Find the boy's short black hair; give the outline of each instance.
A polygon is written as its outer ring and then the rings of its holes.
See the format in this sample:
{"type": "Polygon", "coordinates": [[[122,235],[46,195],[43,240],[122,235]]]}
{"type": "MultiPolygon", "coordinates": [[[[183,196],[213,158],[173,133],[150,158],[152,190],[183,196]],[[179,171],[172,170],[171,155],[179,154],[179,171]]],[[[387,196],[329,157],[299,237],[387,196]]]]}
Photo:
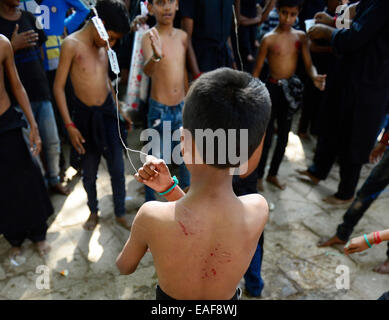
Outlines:
{"type": "MultiPolygon", "coordinates": [[[[227,133],[229,129],[235,129],[237,133],[236,138],[236,155],[239,156],[240,146],[240,129],[247,129],[248,134],[248,156],[248,160],[260,144],[263,138],[270,118],[271,104],[269,93],[264,84],[258,79],[253,77],[247,73],[226,68],[221,68],[214,71],[204,74],[197,80],[192,85],[186,98],[183,113],[183,128],[190,131],[193,139],[195,138],[195,129],[203,129],[201,130],[211,129],[214,133],[217,129],[221,129],[227,133]]],[[[221,169],[237,167],[240,165],[232,162],[231,164],[226,154],[226,163],[218,163],[218,144],[215,140],[214,149],[214,159],[216,159],[212,165],[221,169]]],[[[206,158],[205,146],[201,155],[204,162],[206,158]]],[[[196,144],[205,142],[196,139],[196,144]]],[[[227,137],[227,146],[229,146],[229,142],[227,137]]]]}
{"type": "Polygon", "coordinates": [[[300,10],[303,6],[304,2],[304,0],[277,0],[276,5],[277,8],[279,9],[283,7],[298,7],[300,10]]]}
{"type": "Polygon", "coordinates": [[[96,3],[96,9],[100,18],[104,21],[105,27],[107,31],[112,31],[125,34],[130,31],[130,23],[129,14],[127,9],[124,3],[120,0],[98,0],[96,3]]]}

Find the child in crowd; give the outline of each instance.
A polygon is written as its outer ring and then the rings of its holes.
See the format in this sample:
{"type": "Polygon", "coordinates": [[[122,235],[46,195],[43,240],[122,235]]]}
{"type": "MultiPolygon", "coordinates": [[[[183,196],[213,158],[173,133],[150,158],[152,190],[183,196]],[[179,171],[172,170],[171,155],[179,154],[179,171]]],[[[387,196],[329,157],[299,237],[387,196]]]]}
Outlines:
{"type": "Polygon", "coordinates": [[[268,207],[265,199],[258,194],[254,194],[238,197],[234,194],[230,169],[241,164],[232,164],[227,156],[228,151],[216,145],[205,144],[202,139],[194,139],[196,130],[215,130],[244,129],[248,130],[248,141],[244,141],[248,148],[248,175],[256,168],[261,154],[263,138],[270,115],[270,97],[264,84],[246,73],[224,68],[203,75],[192,84],[185,102],[183,117],[183,125],[185,133],[181,138],[181,148],[184,159],[191,174],[191,186],[186,196],[177,185],[176,179],[172,179],[164,161],[153,159],[146,162],[136,175],[136,179],[163,194],[169,202],[148,202],[141,207],[134,221],[130,237],[116,261],[121,274],[132,274],[149,247],[152,252],[159,280],[157,291],[157,299],[204,300],[235,299],[239,297],[237,286],[248,268],[268,218],[268,207]],[[193,159],[207,159],[212,153],[218,156],[213,164],[200,163],[193,159]]]}
{"type": "MultiPolygon", "coordinates": [[[[160,143],[152,145],[152,152],[157,158],[162,158],[170,165],[172,158],[172,151],[179,143],[179,141],[166,141],[167,137],[163,135],[164,127],[167,127],[171,135],[182,126],[182,110],[184,103],[183,101],[186,93],[188,84],[186,70],[186,55],[188,44],[188,39],[187,34],[183,31],[173,27],[173,23],[178,6],[178,0],[156,0],[148,2],[148,10],[155,17],[157,22],[156,26],[146,33],[142,40],[142,48],[145,60],[144,71],[147,75],[151,77],[151,96],[149,100],[148,127],[158,131],[160,139],[160,143]],[[154,151],[156,149],[160,151],[154,151]]],[[[181,186],[184,189],[188,187],[190,183],[190,175],[184,163],[179,166],[181,186]]],[[[150,201],[155,200],[154,191],[146,186],[146,201],[150,201]]]]}
{"type": "Polygon", "coordinates": [[[23,110],[31,128],[29,136],[30,147],[34,156],[38,155],[41,149],[41,142],[37,125],[25,90],[19,78],[14,61],[13,51],[10,41],[4,36],[0,34],[0,232],[11,245],[10,257],[15,258],[22,253],[22,244],[27,238],[34,242],[37,250],[42,255],[46,254],[50,248],[46,241],[47,226],[46,220],[54,212],[51,204],[39,166],[33,160],[23,137],[22,128],[26,125],[20,114],[11,105],[11,100],[5,88],[4,75],[5,73],[15,98],[23,110]]]}
{"type": "MultiPolygon", "coordinates": [[[[99,35],[92,21],[90,21],[79,31],[74,33],[66,38],[62,45],[59,66],[57,70],[54,86],[54,94],[72,144],[80,156],[83,183],[88,197],[88,205],[91,213],[83,228],[93,230],[98,222],[98,207],[96,183],[98,169],[101,156],[105,157],[111,179],[115,212],[117,223],[130,230],[130,225],[125,218],[125,183],[123,153],[123,148],[119,136],[115,102],[108,73],[108,61],[106,49],[107,44],[99,35]],[[65,93],[65,85],[69,74],[74,90],[74,124],[69,113],[65,93]]],[[[97,12],[104,24],[109,36],[109,43],[111,47],[130,29],[130,25],[127,10],[124,4],[118,0],[99,0],[96,5],[97,12]]],[[[126,137],[125,130],[121,125],[122,136],[126,137]]],[[[126,121],[130,122],[123,113],[126,121]]]]}
{"type": "Polygon", "coordinates": [[[259,77],[266,58],[267,59],[270,71],[270,75],[267,81],[267,86],[269,90],[272,101],[272,113],[270,122],[267,130],[262,157],[258,169],[258,179],[259,177],[258,189],[263,192],[263,186],[262,179],[264,175],[265,169],[274,131],[274,122],[277,121],[278,129],[277,143],[268,174],[267,181],[271,183],[282,190],[287,186],[278,180],[277,174],[285,152],[288,141],[288,137],[291,127],[293,114],[297,109],[301,103],[303,86],[300,80],[295,74],[297,68],[298,60],[301,53],[308,74],[318,89],[324,90],[325,86],[325,75],[318,75],[316,69],[312,63],[309,47],[308,38],[304,32],[295,30],[292,26],[295,24],[303,0],[278,0],[276,5],[279,16],[279,23],[276,28],[264,36],[262,40],[253,74],[255,77],[259,77]]]}

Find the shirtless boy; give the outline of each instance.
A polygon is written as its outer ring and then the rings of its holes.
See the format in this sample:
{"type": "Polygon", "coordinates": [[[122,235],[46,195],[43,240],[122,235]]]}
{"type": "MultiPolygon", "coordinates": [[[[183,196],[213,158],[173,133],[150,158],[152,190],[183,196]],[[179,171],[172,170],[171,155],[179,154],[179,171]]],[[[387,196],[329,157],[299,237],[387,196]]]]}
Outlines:
{"type": "MultiPolygon", "coordinates": [[[[238,298],[237,286],[248,268],[268,218],[268,207],[265,199],[258,194],[237,197],[233,192],[232,177],[228,169],[235,166],[230,163],[196,164],[194,160],[197,155],[206,160],[208,152],[216,152],[217,147],[212,149],[207,148],[200,154],[196,146],[198,143],[186,134],[181,137],[181,148],[184,159],[191,174],[191,186],[186,196],[180,188],[174,185],[168,169],[163,160],[151,159],[139,170],[136,179],[159,192],[170,190],[165,196],[170,202],[147,202],[140,209],[134,221],[130,237],[117,259],[117,266],[122,274],[132,274],[149,247],[152,253],[159,281],[157,289],[157,299],[202,300],[225,300],[238,298]],[[194,154],[187,151],[195,149],[194,154]]],[[[270,97],[264,84],[246,73],[224,68],[202,75],[192,86],[186,99],[183,115],[183,128],[193,136],[196,129],[206,130],[218,128],[224,130],[235,128],[248,130],[248,175],[256,168],[260,157],[263,138],[270,115],[270,97]]]]}
{"type": "Polygon", "coordinates": [[[35,120],[27,94],[20,80],[14,61],[14,54],[11,43],[5,36],[0,34],[0,232],[11,245],[10,257],[15,258],[22,253],[22,243],[28,238],[34,243],[38,252],[42,256],[48,252],[50,247],[46,241],[47,226],[46,220],[54,211],[49,198],[40,168],[33,160],[23,138],[22,128],[26,125],[20,114],[11,105],[11,100],[5,88],[5,73],[13,94],[24,113],[31,129],[29,135],[30,150],[34,156],[38,155],[42,147],[37,124],[35,120]]]}
{"type": "Polygon", "coordinates": [[[267,130],[262,157],[258,169],[258,188],[263,192],[263,186],[262,179],[264,175],[267,159],[274,131],[274,122],[277,121],[278,129],[277,143],[268,174],[267,181],[273,184],[282,190],[287,186],[278,180],[277,176],[279,168],[283,158],[288,141],[288,137],[292,122],[292,113],[290,107],[290,103],[287,99],[281,81],[299,81],[295,76],[299,55],[301,54],[308,74],[317,88],[323,91],[325,87],[325,75],[318,75],[311,58],[308,39],[305,33],[292,28],[297,18],[303,0],[278,0],[276,5],[279,15],[279,25],[273,30],[265,35],[261,43],[253,73],[254,77],[259,77],[266,58],[270,69],[270,76],[267,82],[267,86],[269,90],[272,101],[272,113],[270,122],[267,130]]]}
{"type": "MultiPolygon", "coordinates": [[[[163,158],[167,163],[171,163],[172,150],[180,143],[176,141],[166,141],[167,137],[163,136],[163,127],[169,125],[171,129],[172,134],[182,126],[182,110],[187,87],[186,60],[186,55],[188,44],[187,34],[183,31],[173,27],[173,23],[178,6],[178,0],[153,0],[148,2],[148,8],[150,13],[155,16],[157,22],[156,26],[146,33],[142,40],[142,48],[145,59],[144,72],[152,79],[151,97],[149,101],[148,127],[158,131],[160,138],[160,145],[152,147],[154,148],[160,148],[160,152],[152,151],[155,156],[163,158]],[[170,142],[171,148],[168,145],[170,142]]],[[[189,186],[190,175],[184,163],[181,163],[179,168],[181,187],[185,188],[189,186]]],[[[154,191],[146,186],[146,201],[150,201],[155,200],[154,191]]]]}
{"type": "MultiPolygon", "coordinates": [[[[123,149],[118,133],[116,111],[116,107],[111,88],[110,80],[108,74],[108,60],[105,41],[101,39],[92,21],[90,21],[79,31],[74,33],[66,38],[62,45],[59,66],[57,71],[53,90],[57,104],[69,135],[72,145],[81,157],[81,163],[83,183],[88,199],[88,206],[91,213],[87,221],[84,225],[85,229],[92,230],[98,222],[98,207],[96,185],[97,173],[101,156],[102,154],[106,159],[111,180],[116,220],[123,227],[130,229],[130,225],[125,218],[125,181],[124,172],[123,149]],[[73,122],[69,113],[65,93],[65,86],[68,75],[70,75],[75,94],[75,99],[73,122]]],[[[97,12],[104,24],[109,36],[109,43],[111,47],[130,29],[128,14],[125,5],[119,0],[98,0],[96,6],[97,12]]],[[[125,129],[121,128],[123,137],[125,137],[125,129]]]]}

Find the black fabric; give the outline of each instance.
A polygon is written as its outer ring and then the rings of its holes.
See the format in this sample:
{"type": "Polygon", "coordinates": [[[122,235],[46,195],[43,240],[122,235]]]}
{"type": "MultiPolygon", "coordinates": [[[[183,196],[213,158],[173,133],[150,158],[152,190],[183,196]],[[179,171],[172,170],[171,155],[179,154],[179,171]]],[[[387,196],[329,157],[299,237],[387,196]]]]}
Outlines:
{"type": "MultiPolygon", "coordinates": [[[[0,17],[0,33],[6,36],[10,41],[16,25],[17,23],[19,26],[19,33],[31,30],[33,30],[38,33],[39,37],[36,46],[16,51],[14,55],[15,57],[15,62],[20,79],[26,91],[30,101],[34,102],[37,101],[50,100],[50,90],[43,64],[41,52],[41,47],[47,38],[43,30],[36,28],[36,18],[30,13],[23,10],[19,19],[20,20],[12,21],[0,17]]],[[[6,84],[6,88],[10,95],[12,105],[17,105],[16,100],[12,94],[8,80],[5,80],[6,84]]]]}
{"type": "Polygon", "coordinates": [[[241,14],[249,18],[255,18],[257,15],[257,11],[256,6],[258,2],[258,0],[241,0],[240,2],[241,10],[241,14]]]}
{"type": "Polygon", "coordinates": [[[221,67],[232,67],[232,54],[227,44],[227,41],[231,33],[232,28],[233,14],[232,6],[235,0],[181,0],[181,18],[187,17],[193,19],[194,22],[192,38],[192,42],[198,63],[201,72],[206,72],[214,70],[221,67]]]}
{"type": "MultiPolygon", "coordinates": [[[[21,127],[15,124],[15,129],[0,132],[0,233],[24,233],[29,231],[46,223],[47,218],[53,213],[53,208],[49,198],[43,178],[39,167],[33,160],[23,137],[21,127]]],[[[14,109],[10,108],[4,114],[0,116],[0,128],[4,127],[11,120],[18,122],[19,117],[14,109]]]]}
{"type": "Polygon", "coordinates": [[[10,130],[26,127],[27,127],[27,123],[22,119],[22,114],[17,111],[12,107],[11,107],[5,111],[1,116],[0,114],[0,134],[4,133],[10,130]]]}
{"type": "Polygon", "coordinates": [[[325,118],[321,118],[325,134],[332,140],[333,148],[339,150],[339,155],[347,159],[351,163],[368,163],[370,153],[375,144],[377,135],[389,101],[389,83],[388,79],[389,69],[389,21],[386,16],[389,9],[389,1],[371,0],[360,1],[357,12],[350,29],[341,29],[334,31],[332,44],[336,52],[341,55],[336,82],[337,92],[332,95],[331,101],[327,101],[327,110],[325,118]]]}
{"type": "MultiPolygon", "coordinates": [[[[168,295],[161,289],[159,285],[157,285],[156,290],[156,300],[177,300],[173,298],[172,298],[168,295]]],[[[240,298],[241,293],[241,289],[239,288],[237,288],[235,295],[229,300],[239,300],[240,298]]]]}

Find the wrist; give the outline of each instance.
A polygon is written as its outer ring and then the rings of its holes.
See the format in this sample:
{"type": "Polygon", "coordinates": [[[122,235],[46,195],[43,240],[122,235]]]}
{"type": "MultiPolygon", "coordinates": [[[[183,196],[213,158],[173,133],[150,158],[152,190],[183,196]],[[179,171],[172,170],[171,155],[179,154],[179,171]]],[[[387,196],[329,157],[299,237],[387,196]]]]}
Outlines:
{"type": "Polygon", "coordinates": [[[177,180],[176,176],[173,176],[171,180],[171,182],[167,188],[166,188],[161,192],[159,192],[160,195],[165,196],[171,193],[178,185],[178,178],[177,180]]]}
{"type": "Polygon", "coordinates": [[[75,128],[76,130],[76,127],[74,123],[72,122],[65,124],[65,128],[67,129],[71,128],[75,128]]]}
{"type": "Polygon", "coordinates": [[[152,57],[151,56],[152,61],[156,62],[160,62],[161,61],[163,56],[161,56],[163,55],[159,56],[154,53],[152,57]]]}

